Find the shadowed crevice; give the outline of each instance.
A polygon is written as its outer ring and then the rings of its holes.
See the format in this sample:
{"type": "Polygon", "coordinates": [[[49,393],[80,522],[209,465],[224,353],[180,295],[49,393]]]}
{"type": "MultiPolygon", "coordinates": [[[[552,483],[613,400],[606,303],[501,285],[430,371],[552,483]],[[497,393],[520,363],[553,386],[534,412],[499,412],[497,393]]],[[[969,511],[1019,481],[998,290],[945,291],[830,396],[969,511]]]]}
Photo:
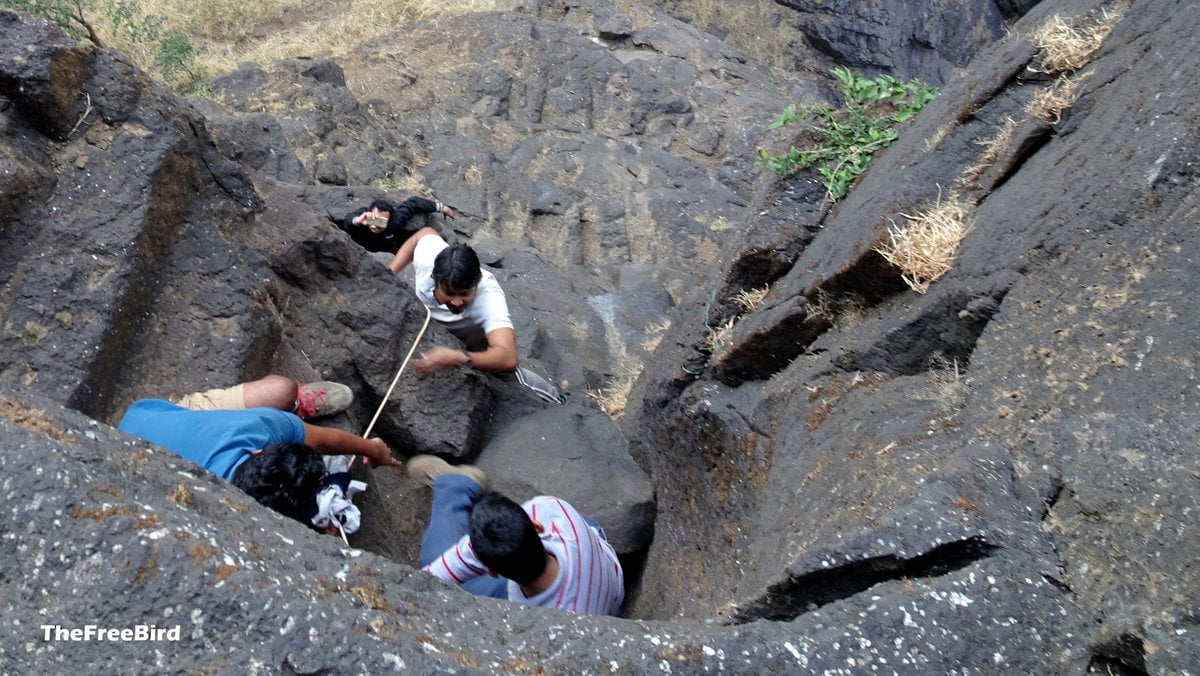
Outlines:
{"type": "Polygon", "coordinates": [[[846,371],[874,371],[895,375],[914,375],[930,370],[932,364],[952,361],[962,366],[968,365],[979,338],[1000,307],[1008,289],[1002,288],[985,295],[971,295],[967,293],[948,293],[926,307],[911,321],[887,333],[864,350],[846,350],[835,361],[837,366],[846,371]]]}
{"type": "Polygon", "coordinates": [[[792,577],[770,588],[765,595],[741,607],[734,616],[734,624],[763,620],[786,622],[832,602],[849,598],[879,583],[907,578],[937,577],[963,568],[991,555],[998,547],[977,536],[941,545],[926,553],[911,559],[906,559],[893,555],[878,556],[792,577]]]}
{"type": "Polygon", "coordinates": [[[108,419],[116,394],[133,376],[127,367],[145,347],[143,340],[147,320],[163,289],[161,275],[163,268],[173,252],[181,231],[187,225],[189,208],[195,198],[194,183],[198,166],[183,146],[170,149],[160,160],[150,182],[152,188],[137,236],[134,241],[135,262],[121,295],[114,306],[113,317],[87,370],[87,375],[71,395],[67,405],[97,419],[108,419]]]}
{"type": "Polygon", "coordinates": [[[1094,647],[1088,673],[1102,673],[1118,675],[1141,676],[1148,673],[1145,660],[1146,656],[1145,646],[1141,637],[1126,633],[1094,647]]]}

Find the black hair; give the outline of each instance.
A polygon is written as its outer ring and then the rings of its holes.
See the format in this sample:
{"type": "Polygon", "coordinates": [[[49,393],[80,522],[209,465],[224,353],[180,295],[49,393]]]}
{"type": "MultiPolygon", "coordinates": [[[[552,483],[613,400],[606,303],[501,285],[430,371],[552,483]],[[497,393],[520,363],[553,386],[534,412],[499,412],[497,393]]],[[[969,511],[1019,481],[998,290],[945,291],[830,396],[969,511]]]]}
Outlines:
{"type": "Polygon", "coordinates": [[[230,481],[261,504],[311,527],[311,520],[317,509],[316,495],[326,486],[326,468],[322,459],[309,446],[299,443],[270,445],[264,448],[261,453],[250,456],[236,469],[230,481]]]}
{"type": "Polygon", "coordinates": [[[478,256],[471,247],[463,244],[456,244],[447,247],[438,253],[435,259],[431,275],[433,281],[447,291],[464,292],[474,288],[482,277],[482,273],[478,256]]]}
{"type": "Polygon", "coordinates": [[[388,211],[390,216],[396,213],[396,206],[391,201],[384,198],[378,198],[373,200],[367,210],[373,209],[377,209],[381,211],[388,211]]]}
{"type": "Polygon", "coordinates": [[[497,493],[491,492],[483,495],[473,506],[469,522],[469,533],[471,545],[479,560],[494,572],[519,584],[530,584],[544,572],[546,564],[545,550],[531,519],[521,506],[512,500],[497,493]]]}

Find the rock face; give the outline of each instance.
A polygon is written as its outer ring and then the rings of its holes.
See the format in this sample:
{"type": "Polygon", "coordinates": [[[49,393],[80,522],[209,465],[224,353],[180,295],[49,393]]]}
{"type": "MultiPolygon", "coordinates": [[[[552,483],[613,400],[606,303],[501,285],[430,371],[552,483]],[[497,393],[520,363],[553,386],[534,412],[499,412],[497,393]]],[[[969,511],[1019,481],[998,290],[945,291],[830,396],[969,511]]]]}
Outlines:
{"type": "MultiPolygon", "coordinates": [[[[1102,667],[1169,672],[1194,664],[1195,538],[1184,521],[1196,509],[1193,408],[1192,321],[1198,310],[1178,285],[1192,271],[1195,248],[1197,157],[1196,102],[1182,74],[1194,70],[1195,53],[1158,51],[1180,41],[1173,6],[1159,13],[1126,14],[1087,66],[1072,74],[1079,86],[1054,124],[1030,114],[1029,103],[1054,86],[1031,43],[1013,36],[976,58],[967,77],[950,84],[842,203],[833,209],[791,268],[777,277],[762,308],[739,319],[723,352],[697,363],[707,327],[738,316],[731,305],[690,298],[691,322],[677,321],[663,339],[662,360],[644,376],[644,406],[625,423],[636,452],[655,475],[660,520],[633,613],[661,617],[720,614],[738,622],[764,619],[805,623],[816,607],[861,630],[842,604],[868,596],[881,604],[889,592],[944,599],[948,607],[937,625],[966,631],[957,610],[1002,597],[1062,615],[1054,622],[1057,648],[1044,664],[1051,670],[1102,667]],[[887,239],[887,228],[939,202],[965,204],[969,228],[952,269],[924,295],[914,294],[872,247],[887,239]]],[[[1040,5],[1017,26],[1024,36],[1055,14],[1080,22],[1115,11],[1085,3],[1040,5]]],[[[907,625],[912,610],[880,605],[871,614],[907,625]]],[[[995,668],[1007,670],[1008,650],[996,650],[995,668]]]]}
{"type": "MultiPolygon", "coordinates": [[[[1057,116],[1034,117],[1025,106],[1066,83],[1047,77],[1028,35],[1054,15],[1093,22],[1120,9],[1067,0],[1037,5],[1008,37],[985,51],[912,123],[840,205],[826,206],[812,176],[777,184],[750,163],[766,122],[785,102],[812,102],[818,86],[769,74],[706,34],[641,7],[597,2],[529,2],[524,10],[419,24],[341,64],[314,58],[241,69],[216,81],[224,103],[182,101],[136,73],[116,54],[75,44],[49,25],[0,12],[0,430],[6,470],[0,661],[24,672],[99,665],[107,672],[191,668],[287,671],[805,672],[841,669],[907,672],[1194,672],[1197,664],[1197,493],[1194,301],[1199,58],[1188,42],[1200,10],[1182,0],[1129,11],[1082,70],[1057,116]],[[631,563],[627,619],[583,618],[474,598],[413,571],[428,493],[393,469],[370,473],[357,551],[258,508],[235,489],[172,455],[110,429],[130,400],[221,385],[271,372],[345,380],[359,396],[339,425],[357,432],[375,411],[424,317],[409,288],[324,220],[381,193],[400,198],[397,179],[417,178],[464,217],[431,224],[476,246],[508,290],[525,360],[568,384],[573,406],[550,408],[500,380],[465,372],[402,380],[376,429],[400,452],[476,458],[513,497],[554,491],[600,517],[631,563]],[[892,223],[953,199],[971,225],[949,273],[918,296],[874,249],[892,223]],[[645,368],[618,428],[579,404],[625,361],[645,368]],[[181,628],[178,642],[47,642],[43,625],[181,628]],[[764,305],[747,312],[734,295],[770,284],[764,305]],[[705,346],[712,328],[737,320],[722,347],[705,346]]],[[[454,340],[435,326],[427,344],[454,340]]]]}
{"type": "Polygon", "coordinates": [[[840,64],[872,72],[886,72],[904,80],[918,77],[940,86],[948,80],[954,68],[965,66],[978,52],[1003,34],[1005,26],[1001,9],[994,0],[924,0],[916,3],[893,0],[838,0],[834,2],[807,0],[778,0],[780,4],[797,11],[795,22],[808,47],[840,64]]]}

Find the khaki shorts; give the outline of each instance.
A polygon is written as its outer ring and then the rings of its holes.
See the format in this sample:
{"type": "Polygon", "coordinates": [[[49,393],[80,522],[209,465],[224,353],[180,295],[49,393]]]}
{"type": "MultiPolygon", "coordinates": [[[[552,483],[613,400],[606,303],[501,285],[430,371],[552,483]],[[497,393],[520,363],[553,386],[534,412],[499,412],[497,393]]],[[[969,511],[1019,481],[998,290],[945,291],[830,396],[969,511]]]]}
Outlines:
{"type": "Polygon", "coordinates": [[[182,407],[193,410],[240,409],[244,409],[245,405],[243,392],[244,384],[239,384],[232,387],[226,388],[211,389],[206,391],[189,394],[174,402],[182,407]]]}

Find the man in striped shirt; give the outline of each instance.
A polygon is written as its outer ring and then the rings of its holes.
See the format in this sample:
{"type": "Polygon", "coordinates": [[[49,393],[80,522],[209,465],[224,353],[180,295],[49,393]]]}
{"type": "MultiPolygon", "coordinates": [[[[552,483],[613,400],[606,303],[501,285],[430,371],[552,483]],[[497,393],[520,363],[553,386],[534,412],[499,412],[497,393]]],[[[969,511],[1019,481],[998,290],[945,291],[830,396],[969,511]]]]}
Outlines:
{"type": "Polygon", "coordinates": [[[584,614],[617,615],[624,597],[623,574],[618,558],[597,523],[557,497],[538,496],[520,505],[498,493],[483,493],[487,477],[473,465],[453,466],[434,456],[418,455],[408,461],[409,474],[433,486],[433,502],[429,526],[422,544],[421,561],[422,569],[438,578],[457,584],[475,594],[584,614]]]}

